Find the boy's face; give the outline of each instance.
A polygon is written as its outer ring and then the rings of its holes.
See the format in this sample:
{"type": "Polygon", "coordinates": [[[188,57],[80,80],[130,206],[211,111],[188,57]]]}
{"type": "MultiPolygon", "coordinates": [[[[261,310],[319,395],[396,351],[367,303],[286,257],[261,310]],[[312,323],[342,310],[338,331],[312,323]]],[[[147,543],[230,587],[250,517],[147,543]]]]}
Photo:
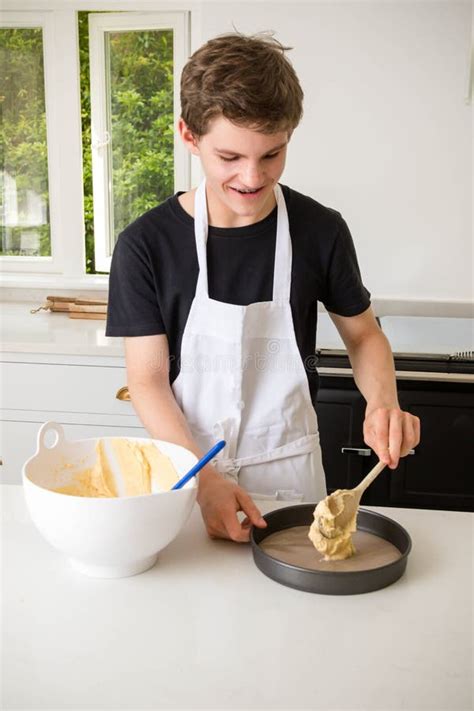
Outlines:
{"type": "Polygon", "coordinates": [[[191,152],[200,157],[206,179],[209,217],[210,224],[222,227],[234,227],[252,224],[264,218],[276,206],[273,190],[284,170],[289,135],[286,131],[268,135],[249,128],[237,126],[221,116],[210,122],[208,132],[199,139],[195,138],[181,119],[179,126],[181,136],[191,152]]]}

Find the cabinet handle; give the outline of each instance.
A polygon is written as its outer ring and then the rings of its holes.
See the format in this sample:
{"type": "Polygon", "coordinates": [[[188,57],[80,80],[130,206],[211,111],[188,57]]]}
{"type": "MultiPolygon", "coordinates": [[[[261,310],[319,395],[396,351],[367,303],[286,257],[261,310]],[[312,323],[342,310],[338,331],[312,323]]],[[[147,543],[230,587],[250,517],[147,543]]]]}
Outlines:
{"type": "Polygon", "coordinates": [[[340,451],[344,454],[356,454],[360,456],[364,456],[367,457],[371,455],[373,451],[369,448],[344,447],[342,447],[340,451]]]}
{"type": "Polygon", "coordinates": [[[116,399],[123,401],[130,401],[131,399],[128,388],[127,386],[123,386],[117,391],[116,395],[116,399]]]}
{"type": "MultiPolygon", "coordinates": [[[[364,456],[366,457],[371,456],[372,452],[373,451],[369,448],[342,447],[340,451],[344,454],[356,454],[360,456],[364,456]]],[[[412,448],[406,455],[415,455],[416,451],[412,448]]]]}

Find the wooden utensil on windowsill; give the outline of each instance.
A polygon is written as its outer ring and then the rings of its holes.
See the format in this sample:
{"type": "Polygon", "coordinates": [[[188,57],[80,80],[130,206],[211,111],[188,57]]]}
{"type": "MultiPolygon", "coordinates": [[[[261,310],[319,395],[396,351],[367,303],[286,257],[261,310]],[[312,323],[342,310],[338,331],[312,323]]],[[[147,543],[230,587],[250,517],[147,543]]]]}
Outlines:
{"type": "Polygon", "coordinates": [[[59,312],[68,313],[70,318],[81,319],[94,319],[105,320],[107,311],[107,300],[101,299],[91,299],[84,297],[58,296],[49,295],[46,299],[46,303],[42,306],[36,309],[31,310],[31,313],[36,313],[41,310],[47,310],[53,312],[59,312]]]}
{"type": "Polygon", "coordinates": [[[107,313],[107,304],[102,304],[80,303],[76,302],[69,305],[69,317],[77,319],[98,319],[105,320],[107,313]]]}

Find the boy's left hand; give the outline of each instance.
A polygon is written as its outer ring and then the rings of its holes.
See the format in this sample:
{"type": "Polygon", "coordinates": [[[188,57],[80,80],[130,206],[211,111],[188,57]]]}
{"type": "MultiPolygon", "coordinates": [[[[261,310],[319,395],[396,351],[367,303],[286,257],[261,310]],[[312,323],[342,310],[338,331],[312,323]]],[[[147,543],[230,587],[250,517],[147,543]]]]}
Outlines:
{"type": "Polygon", "coordinates": [[[363,430],[365,443],[372,448],[382,462],[386,463],[391,469],[395,469],[398,465],[400,457],[406,456],[420,441],[420,422],[419,418],[398,408],[390,408],[378,407],[366,412],[363,430]]]}

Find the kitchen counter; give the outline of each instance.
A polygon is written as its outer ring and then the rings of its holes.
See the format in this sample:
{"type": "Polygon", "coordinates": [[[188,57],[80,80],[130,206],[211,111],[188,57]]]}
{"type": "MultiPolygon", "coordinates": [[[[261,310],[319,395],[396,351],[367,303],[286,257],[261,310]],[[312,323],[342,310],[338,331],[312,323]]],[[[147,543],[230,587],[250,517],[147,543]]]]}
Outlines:
{"type": "Polygon", "coordinates": [[[73,570],[64,558],[41,538],[28,517],[21,487],[4,485],[1,489],[3,517],[3,709],[305,709],[367,711],[407,710],[467,711],[472,708],[472,604],[473,515],[459,512],[375,508],[404,525],[414,541],[405,575],[389,588],[358,596],[322,596],[289,589],[265,577],[254,565],[250,546],[208,539],[197,505],[179,537],[164,550],[154,568],[138,576],[115,580],[90,579],[73,570]]]}
{"type": "Polygon", "coordinates": [[[124,357],[123,339],[105,337],[105,320],[77,319],[70,319],[67,313],[43,311],[32,314],[30,310],[38,307],[39,303],[6,302],[0,305],[0,317],[1,339],[0,351],[13,353],[32,354],[44,354],[86,356],[101,356],[124,357]]]}
{"type": "MultiPolygon", "coordinates": [[[[105,320],[72,320],[64,313],[41,311],[31,315],[30,310],[38,307],[39,303],[5,302],[0,305],[0,359],[17,360],[20,353],[22,361],[68,363],[74,362],[86,365],[96,365],[99,361],[104,365],[124,365],[124,353],[123,338],[105,337],[105,320]]],[[[474,345],[474,322],[470,319],[451,318],[441,319],[426,317],[382,317],[381,324],[392,346],[395,356],[397,378],[454,382],[474,383],[474,363],[472,352],[474,345]],[[450,359],[446,366],[447,356],[437,360],[433,354],[454,353],[459,351],[471,354],[465,363],[450,359]],[[422,366],[419,354],[423,354],[425,362],[422,366]],[[413,358],[407,359],[407,353],[414,354],[413,358]],[[397,353],[403,353],[403,357],[397,357],[397,353]]],[[[353,376],[342,339],[327,313],[321,311],[318,315],[317,344],[318,372],[322,375],[353,376]]]]}

